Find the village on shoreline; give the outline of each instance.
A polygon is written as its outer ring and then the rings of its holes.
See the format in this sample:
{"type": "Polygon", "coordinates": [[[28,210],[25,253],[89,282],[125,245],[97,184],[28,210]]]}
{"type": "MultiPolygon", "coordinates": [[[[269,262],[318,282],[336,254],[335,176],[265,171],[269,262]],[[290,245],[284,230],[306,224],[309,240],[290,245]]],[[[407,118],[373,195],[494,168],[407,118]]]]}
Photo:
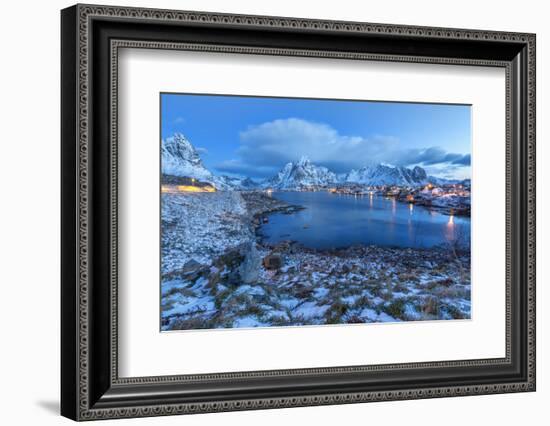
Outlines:
{"type": "MultiPolygon", "coordinates": [[[[317,192],[324,191],[332,194],[347,195],[358,197],[368,197],[379,196],[389,199],[395,199],[400,202],[422,206],[439,212],[443,214],[462,216],[470,216],[471,208],[470,200],[471,190],[469,182],[456,183],[436,184],[429,183],[423,186],[412,186],[382,185],[376,186],[350,183],[327,186],[328,185],[304,185],[288,189],[273,189],[269,187],[264,189],[231,189],[238,192],[265,193],[271,195],[275,192],[317,192]]],[[[180,184],[174,183],[167,183],[162,185],[162,192],[214,192],[218,190],[212,185],[192,178],[180,184]]],[[[175,178],[166,182],[179,182],[175,178]]]]}

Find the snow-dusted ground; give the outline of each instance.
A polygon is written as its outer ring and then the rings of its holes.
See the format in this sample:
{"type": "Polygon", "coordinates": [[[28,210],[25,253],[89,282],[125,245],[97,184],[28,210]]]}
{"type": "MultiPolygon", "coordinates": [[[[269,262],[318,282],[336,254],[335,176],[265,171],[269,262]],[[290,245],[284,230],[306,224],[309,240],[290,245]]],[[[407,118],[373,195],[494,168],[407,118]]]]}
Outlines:
{"type": "Polygon", "coordinates": [[[254,238],[253,230],[250,223],[245,203],[239,192],[217,192],[215,193],[163,193],[161,200],[162,221],[161,226],[162,242],[161,271],[163,275],[180,269],[191,260],[203,264],[210,264],[212,260],[224,253],[227,249],[249,241],[254,238]]]}
{"type": "Polygon", "coordinates": [[[470,318],[470,261],[468,253],[458,254],[449,248],[418,250],[358,246],[340,250],[322,252],[306,249],[290,242],[269,247],[257,241],[254,231],[255,215],[285,207],[264,195],[233,192],[191,194],[162,194],[162,330],[206,328],[249,327],[430,320],[470,318]],[[267,255],[275,253],[283,259],[283,267],[277,270],[266,270],[260,261],[267,255]]]}

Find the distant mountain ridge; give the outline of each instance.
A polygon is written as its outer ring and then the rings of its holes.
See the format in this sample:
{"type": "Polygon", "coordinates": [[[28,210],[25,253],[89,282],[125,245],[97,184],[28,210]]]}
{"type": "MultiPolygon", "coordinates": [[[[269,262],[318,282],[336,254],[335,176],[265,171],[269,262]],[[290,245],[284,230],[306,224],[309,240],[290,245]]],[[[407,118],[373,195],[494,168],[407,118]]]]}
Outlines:
{"type": "Polygon", "coordinates": [[[372,166],[366,166],[356,170],[351,170],[344,178],[345,182],[359,183],[374,186],[388,185],[411,186],[418,186],[425,185],[429,180],[425,170],[418,166],[411,169],[404,167],[394,167],[382,164],[372,166]]]}
{"type": "Polygon", "coordinates": [[[204,166],[198,152],[187,138],[179,132],[170,137],[162,140],[161,155],[161,167],[163,176],[187,177],[210,183],[220,190],[248,190],[260,187],[287,190],[316,186],[323,187],[339,184],[360,184],[370,186],[404,186],[415,187],[433,183],[437,184],[456,183],[460,181],[429,176],[422,167],[416,166],[412,169],[400,166],[395,167],[385,164],[370,165],[351,170],[347,173],[339,176],[324,166],[315,165],[305,156],[294,162],[289,162],[274,176],[259,183],[247,177],[240,177],[221,175],[215,175],[204,166]]]}

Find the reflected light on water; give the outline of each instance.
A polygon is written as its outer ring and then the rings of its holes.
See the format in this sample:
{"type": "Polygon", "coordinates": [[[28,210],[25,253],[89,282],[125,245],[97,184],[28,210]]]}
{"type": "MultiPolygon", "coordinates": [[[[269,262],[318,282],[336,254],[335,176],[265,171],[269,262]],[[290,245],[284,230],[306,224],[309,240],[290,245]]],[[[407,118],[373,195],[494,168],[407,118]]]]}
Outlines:
{"type": "Polygon", "coordinates": [[[446,227],[446,231],[445,236],[448,241],[450,241],[454,240],[455,235],[454,234],[454,216],[452,213],[449,217],[446,227]]]}
{"type": "Polygon", "coordinates": [[[332,247],[345,247],[356,244],[375,245],[391,247],[397,246],[402,247],[423,248],[468,242],[470,238],[470,218],[452,214],[451,211],[444,212],[415,203],[404,203],[392,197],[378,196],[374,193],[371,201],[370,193],[366,192],[364,197],[341,194],[337,197],[327,192],[280,192],[274,191],[273,196],[290,204],[303,206],[307,208],[291,215],[280,213],[273,214],[268,223],[262,223],[262,233],[266,242],[275,244],[285,240],[292,239],[307,247],[318,249],[328,249],[332,247]]]}

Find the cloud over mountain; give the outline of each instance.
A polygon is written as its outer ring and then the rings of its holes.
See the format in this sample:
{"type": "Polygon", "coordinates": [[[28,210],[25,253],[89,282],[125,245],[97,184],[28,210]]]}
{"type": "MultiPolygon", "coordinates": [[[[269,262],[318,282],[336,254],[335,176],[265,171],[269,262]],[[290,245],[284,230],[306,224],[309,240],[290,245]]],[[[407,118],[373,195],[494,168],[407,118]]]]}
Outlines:
{"type": "Polygon", "coordinates": [[[216,168],[220,171],[260,176],[270,176],[284,164],[306,156],[313,162],[339,173],[346,172],[354,168],[360,168],[368,164],[388,163],[398,166],[410,166],[414,165],[467,167],[470,163],[470,155],[448,152],[439,147],[428,147],[420,149],[407,149],[407,143],[392,136],[378,135],[367,137],[340,134],[337,130],[327,124],[309,121],[298,118],[289,118],[276,120],[249,127],[240,133],[240,146],[236,152],[237,157],[219,164],[216,168]]]}

